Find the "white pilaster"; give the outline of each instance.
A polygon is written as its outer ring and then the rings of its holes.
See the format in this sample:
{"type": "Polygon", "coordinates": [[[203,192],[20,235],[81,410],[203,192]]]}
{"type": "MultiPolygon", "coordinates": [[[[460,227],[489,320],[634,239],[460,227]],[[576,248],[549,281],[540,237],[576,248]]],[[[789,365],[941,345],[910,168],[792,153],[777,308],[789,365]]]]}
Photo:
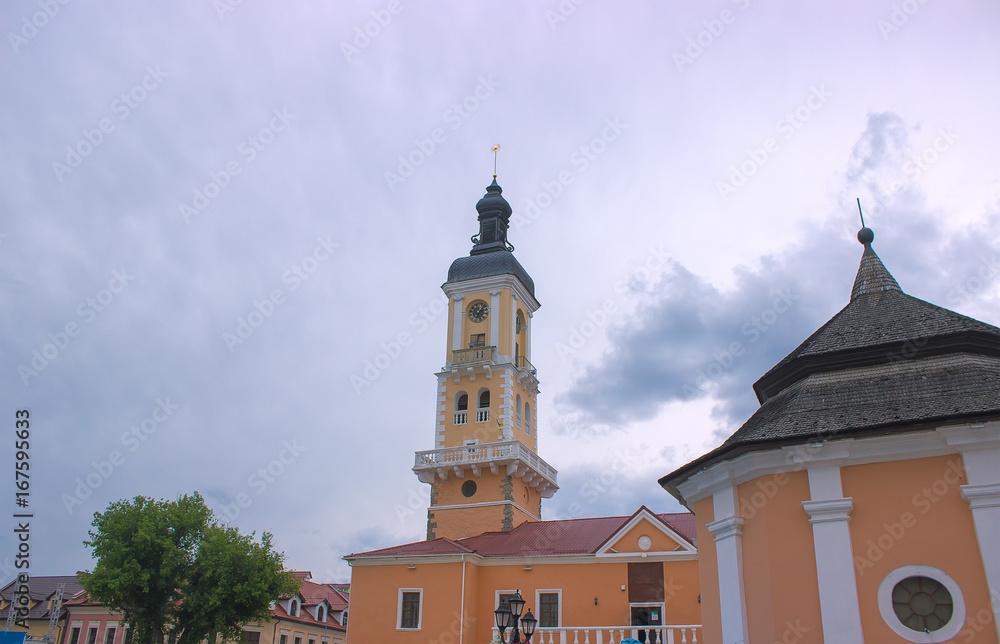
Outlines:
{"type": "Polygon", "coordinates": [[[511,359],[513,359],[515,355],[516,335],[516,325],[517,303],[517,295],[512,293],[511,301],[510,334],[510,343],[511,359]]]}
{"type": "Polygon", "coordinates": [[[729,484],[714,493],[713,500],[715,521],[705,526],[715,537],[715,543],[719,582],[719,593],[723,640],[723,644],[749,644],[746,608],[744,594],[742,559],[742,529],[745,519],[737,513],[736,486],[729,484]]]}
{"type": "Polygon", "coordinates": [[[963,498],[969,503],[991,599],[990,603],[998,639],[1000,639],[1000,549],[997,545],[1000,541],[1000,444],[1000,422],[990,422],[983,425],[936,430],[945,436],[949,445],[957,447],[962,456],[968,484],[959,487],[963,498]]]}
{"type": "Polygon", "coordinates": [[[496,346],[499,354],[500,345],[499,336],[500,290],[490,290],[491,299],[490,310],[490,336],[488,344],[496,346]]]}
{"type": "MultiPolygon", "coordinates": [[[[452,295],[453,307],[453,322],[452,345],[452,350],[459,350],[463,348],[462,339],[462,320],[464,312],[463,305],[464,295],[452,295]]],[[[451,355],[448,362],[451,363],[451,355]]]]}
{"type": "Polygon", "coordinates": [[[853,498],[843,496],[839,464],[822,462],[814,466],[807,467],[810,490],[810,500],[802,503],[813,529],[814,546],[824,642],[831,644],[837,643],[852,644],[863,642],[859,604],[852,546],[849,527],[850,513],[853,507],[853,498]]]}
{"type": "Polygon", "coordinates": [[[529,362],[532,362],[531,351],[532,327],[531,322],[533,314],[530,310],[526,310],[527,317],[526,322],[527,327],[526,332],[526,343],[524,355],[529,362]]]}

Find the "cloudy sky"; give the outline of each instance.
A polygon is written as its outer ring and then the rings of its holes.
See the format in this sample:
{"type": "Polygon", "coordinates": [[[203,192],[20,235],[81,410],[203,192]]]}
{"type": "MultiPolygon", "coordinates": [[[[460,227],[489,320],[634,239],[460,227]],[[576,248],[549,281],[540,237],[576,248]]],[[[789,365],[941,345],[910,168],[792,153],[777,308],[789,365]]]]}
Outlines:
{"type": "MultiPolygon", "coordinates": [[[[498,178],[514,210],[510,237],[543,305],[534,318],[533,359],[543,384],[538,408],[540,455],[559,470],[560,491],[542,507],[545,518],[632,513],[641,503],[663,512],[680,508],[655,480],[720,443],[755,410],[752,382],[847,303],[862,248],[856,240],[859,197],[878,252],[905,292],[997,325],[1000,321],[1000,173],[996,160],[1000,5],[993,2],[597,2],[258,2],[223,0],[161,3],[12,1],[0,3],[0,372],[3,512],[15,513],[13,434],[17,409],[31,411],[32,573],[69,574],[93,565],[83,542],[94,514],[115,500],[140,495],[168,498],[199,490],[219,516],[245,531],[271,531],[291,568],[310,569],[318,580],[347,580],[343,554],[423,538],[428,490],[411,472],[414,451],[432,448],[435,383],[446,349],[441,286],[451,261],[469,252],[476,206],[493,174],[492,144],[499,143],[498,178]]],[[[0,534],[0,582],[10,579],[17,542],[7,527],[0,534]]]]}

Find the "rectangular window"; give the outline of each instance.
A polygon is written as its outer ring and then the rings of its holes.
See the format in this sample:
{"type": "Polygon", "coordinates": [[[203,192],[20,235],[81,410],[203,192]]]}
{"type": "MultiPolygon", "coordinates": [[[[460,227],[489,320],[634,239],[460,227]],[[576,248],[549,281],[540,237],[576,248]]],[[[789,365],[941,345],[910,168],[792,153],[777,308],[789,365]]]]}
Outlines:
{"type": "Polygon", "coordinates": [[[260,644],[261,633],[258,631],[244,631],[244,642],[247,644],[260,644]]]}
{"type": "Polygon", "coordinates": [[[88,635],[88,644],[96,644],[97,639],[98,627],[90,627],[88,635]]]}
{"type": "Polygon", "coordinates": [[[309,644],[316,644],[316,639],[312,637],[311,636],[308,640],[309,644]]]}
{"type": "Polygon", "coordinates": [[[538,626],[544,628],[559,627],[559,593],[540,593],[538,601],[539,609],[538,626]]]}
{"type": "Polygon", "coordinates": [[[287,634],[282,633],[279,637],[279,644],[287,644],[287,634]]]}
{"type": "Polygon", "coordinates": [[[302,644],[302,638],[299,636],[295,636],[294,639],[294,644],[302,644]]]}
{"type": "Polygon", "coordinates": [[[70,640],[70,644],[79,644],[79,639],[80,635],[81,627],[73,627],[71,634],[70,640]]]}
{"type": "Polygon", "coordinates": [[[484,332],[479,334],[471,334],[470,337],[469,348],[479,347],[485,347],[486,335],[484,332]]]}
{"type": "Polygon", "coordinates": [[[420,590],[400,591],[400,608],[399,629],[420,629],[420,604],[421,594],[420,590]]]}
{"type": "Polygon", "coordinates": [[[116,633],[117,628],[113,627],[107,627],[104,640],[105,644],[114,644],[116,633]]]}
{"type": "Polygon", "coordinates": [[[123,634],[123,644],[131,644],[133,632],[131,628],[126,627],[123,634]]]}

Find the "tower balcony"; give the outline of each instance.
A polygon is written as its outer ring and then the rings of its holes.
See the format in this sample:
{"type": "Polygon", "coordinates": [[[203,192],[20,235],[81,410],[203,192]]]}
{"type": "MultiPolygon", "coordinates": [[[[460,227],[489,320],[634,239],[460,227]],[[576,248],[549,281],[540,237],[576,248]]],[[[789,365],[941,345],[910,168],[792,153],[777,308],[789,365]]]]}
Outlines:
{"type": "Polygon", "coordinates": [[[453,350],[452,365],[470,365],[480,363],[497,364],[497,350],[496,346],[480,346],[463,349],[453,350]]]}
{"type": "Polygon", "coordinates": [[[454,374],[469,373],[473,374],[486,373],[487,379],[496,366],[515,366],[517,379],[530,390],[537,391],[538,383],[537,370],[524,356],[518,355],[512,359],[508,356],[499,354],[496,346],[477,346],[452,351],[452,361],[445,366],[445,370],[454,374]]]}
{"type": "Polygon", "coordinates": [[[485,468],[496,475],[505,467],[505,474],[519,478],[538,491],[543,498],[550,498],[558,488],[557,481],[557,471],[535,453],[519,441],[502,442],[452,447],[416,452],[413,470],[421,482],[433,483],[436,477],[445,480],[452,475],[463,479],[469,472],[478,477],[485,468]]]}

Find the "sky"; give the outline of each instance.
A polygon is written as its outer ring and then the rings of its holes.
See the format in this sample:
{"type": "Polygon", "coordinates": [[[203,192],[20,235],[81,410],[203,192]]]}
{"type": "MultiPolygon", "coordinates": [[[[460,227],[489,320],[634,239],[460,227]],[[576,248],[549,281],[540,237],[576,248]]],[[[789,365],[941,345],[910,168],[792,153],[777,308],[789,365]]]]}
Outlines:
{"type": "Polygon", "coordinates": [[[411,472],[415,451],[432,449],[436,379],[447,350],[442,286],[452,260],[468,254],[477,226],[475,208],[495,170],[513,211],[509,237],[543,304],[533,319],[532,361],[542,382],[537,411],[540,456],[558,470],[560,490],[543,504],[543,519],[631,514],[642,504],[662,513],[683,509],[655,480],[721,443],[758,408],[751,384],[847,303],[860,257],[858,198],[877,252],[907,294],[1000,325],[1000,119],[1000,4],[977,1],[691,2],[292,2],[191,1],[164,3],[8,0],[0,8],[0,321],[0,505],[0,583],[15,573],[16,413],[30,412],[30,571],[37,575],[71,574],[94,566],[85,542],[94,514],[119,499],[201,493],[218,518],[248,533],[271,532],[290,569],[310,570],[317,581],[348,581],[344,554],[424,539],[429,488],[411,472]]]}

